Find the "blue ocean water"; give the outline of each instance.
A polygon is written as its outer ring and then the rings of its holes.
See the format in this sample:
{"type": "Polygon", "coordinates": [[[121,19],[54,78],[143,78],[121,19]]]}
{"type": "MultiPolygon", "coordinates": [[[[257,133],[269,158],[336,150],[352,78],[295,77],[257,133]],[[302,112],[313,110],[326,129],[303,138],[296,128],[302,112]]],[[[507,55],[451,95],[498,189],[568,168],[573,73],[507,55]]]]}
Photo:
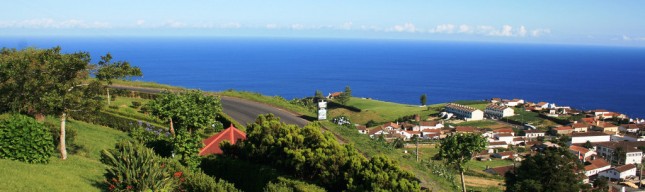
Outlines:
{"type": "Polygon", "coordinates": [[[65,52],[89,51],[97,62],[99,57],[110,51],[117,60],[126,60],[142,68],[145,76],[140,80],[151,81],[211,91],[231,89],[252,91],[270,95],[279,95],[288,99],[313,95],[316,89],[325,93],[343,90],[346,85],[351,86],[354,96],[418,105],[420,94],[428,94],[428,103],[447,102],[457,100],[487,99],[492,97],[521,98],[534,102],[545,101],[587,110],[601,108],[624,113],[630,116],[645,117],[645,48],[555,45],[476,43],[397,40],[300,39],[240,38],[143,38],[121,37],[67,38],[28,38],[6,37],[0,39],[0,47],[12,47],[21,48],[29,46],[44,48],[60,45],[65,52]]]}

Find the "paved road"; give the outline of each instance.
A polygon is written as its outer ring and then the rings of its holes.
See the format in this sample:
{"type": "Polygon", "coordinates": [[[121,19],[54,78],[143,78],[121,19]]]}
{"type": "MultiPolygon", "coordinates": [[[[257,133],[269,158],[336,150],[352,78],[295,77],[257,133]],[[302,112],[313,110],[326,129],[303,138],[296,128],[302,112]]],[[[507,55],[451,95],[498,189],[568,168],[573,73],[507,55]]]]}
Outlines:
{"type": "MultiPolygon", "coordinates": [[[[261,103],[246,100],[237,98],[227,97],[221,97],[223,111],[234,119],[238,122],[244,125],[254,122],[258,115],[263,114],[271,113],[275,115],[281,119],[281,121],[290,124],[295,124],[302,127],[308,123],[310,123],[306,120],[301,118],[297,115],[285,110],[280,109],[272,106],[261,103]]],[[[162,89],[146,88],[125,86],[121,85],[110,85],[111,88],[123,89],[147,93],[158,93],[162,91],[162,89]]]]}

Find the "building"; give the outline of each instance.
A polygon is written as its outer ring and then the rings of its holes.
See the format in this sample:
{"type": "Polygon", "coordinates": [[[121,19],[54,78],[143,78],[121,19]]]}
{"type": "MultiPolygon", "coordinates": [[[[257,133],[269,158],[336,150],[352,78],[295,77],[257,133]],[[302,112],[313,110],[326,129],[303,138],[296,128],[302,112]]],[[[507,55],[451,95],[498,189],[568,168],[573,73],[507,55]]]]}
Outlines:
{"type": "Polygon", "coordinates": [[[611,167],[610,163],[605,160],[601,158],[596,158],[592,160],[587,162],[589,164],[584,167],[585,171],[585,174],[587,177],[595,175],[606,170],[610,169],[611,167]]]}
{"type": "Polygon", "coordinates": [[[525,136],[525,137],[530,138],[544,137],[545,136],[545,132],[540,130],[534,129],[536,130],[524,130],[525,136]]]}
{"type": "Polygon", "coordinates": [[[487,147],[488,149],[503,148],[508,148],[508,143],[507,143],[503,141],[491,141],[487,147]]]}
{"type": "Polygon", "coordinates": [[[501,134],[497,134],[496,137],[498,141],[502,141],[508,144],[514,144],[513,141],[515,137],[511,134],[507,133],[499,133],[501,134]]]}
{"type": "Polygon", "coordinates": [[[491,174],[496,175],[505,176],[506,173],[509,172],[513,173],[515,168],[515,166],[514,165],[510,165],[508,166],[504,166],[492,168],[489,168],[485,170],[484,171],[491,174]]]}
{"type": "Polygon", "coordinates": [[[440,129],[444,127],[443,124],[440,123],[436,121],[423,121],[419,123],[420,131],[422,131],[428,129],[440,129]]]}
{"type": "Polygon", "coordinates": [[[453,103],[450,103],[445,106],[445,111],[454,115],[467,121],[479,120],[483,120],[484,116],[484,112],[478,109],[476,109],[472,107],[453,103]]]}
{"type": "Polygon", "coordinates": [[[643,152],[639,148],[645,147],[645,141],[627,142],[629,141],[616,141],[612,142],[603,142],[595,144],[597,150],[596,151],[598,154],[613,162],[624,164],[632,164],[636,163],[640,164],[643,156],[643,152]],[[626,159],[614,158],[614,153],[618,149],[625,154],[620,156],[626,159]]]}
{"type": "Polygon", "coordinates": [[[615,125],[611,123],[599,121],[595,121],[597,122],[592,126],[593,128],[593,130],[600,131],[601,131],[608,134],[614,134],[618,133],[618,126],[615,125]]]}
{"type": "Polygon", "coordinates": [[[235,144],[239,140],[245,140],[247,135],[243,132],[237,129],[231,124],[230,127],[204,140],[203,141],[204,146],[199,152],[199,156],[205,156],[213,154],[222,154],[223,152],[220,147],[220,143],[223,141],[228,141],[232,144],[235,144]]]}
{"type": "Polygon", "coordinates": [[[485,115],[490,118],[498,119],[504,117],[513,116],[514,114],[514,110],[511,108],[510,107],[493,104],[489,104],[486,108],[485,111],[485,115]]]}
{"type": "Polygon", "coordinates": [[[428,129],[421,131],[422,133],[422,137],[425,139],[440,139],[442,135],[441,130],[439,129],[428,129]]]}
{"type": "Polygon", "coordinates": [[[569,126],[563,126],[559,127],[556,127],[552,129],[552,134],[559,135],[568,135],[572,133],[573,131],[573,129],[569,126]]]}
{"type": "Polygon", "coordinates": [[[368,132],[368,130],[366,126],[360,125],[355,127],[357,128],[357,129],[359,133],[363,134],[367,134],[368,132]]]}
{"type": "Polygon", "coordinates": [[[624,132],[637,133],[641,129],[645,129],[645,125],[641,124],[623,124],[618,127],[620,132],[624,132]]]}
{"type": "Polygon", "coordinates": [[[569,126],[573,127],[572,128],[574,133],[575,132],[587,132],[589,127],[590,126],[584,123],[579,123],[575,122],[569,126]]]}
{"type": "Polygon", "coordinates": [[[476,127],[468,126],[457,126],[454,130],[455,133],[479,133],[479,132],[476,127]]]}
{"type": "Polygon", "coordinates": [[[495,153],[494,152],[493,157],[502,159],[506,159],[510,158],[512,159],[517,155],[512,151],[507,151],[503,152],[495,153]]]}
{"type": "Polygon", "coordinates": [[[611,168],[605,171],[599,173],[600,176],[605,177],[616,180],[620,179],[624,179],[630,176],[635,176],[636,174],[636,166],[632,164],[628,164],[622,166],[611,168]]]}
{"type": "Polygon", "coordinates": [[[569,145],[569,152],[570,152],[575,155],[578,156],[578,159],[583,161],[589,158],[593,155],[596,155],[596,152],[595,152],[583,147],[575,145],[571,145],[570,147],[569,145]]]}
{"type": "Polygon", "coordinates": [[[601,142],[609,142],[610,140],[610,135],[606,134],[602,132],[586,132],[578,133],[574,132],[571,136],[571,144],[574,144],[585,143],[588,141],[592,143],[601,142]]]}

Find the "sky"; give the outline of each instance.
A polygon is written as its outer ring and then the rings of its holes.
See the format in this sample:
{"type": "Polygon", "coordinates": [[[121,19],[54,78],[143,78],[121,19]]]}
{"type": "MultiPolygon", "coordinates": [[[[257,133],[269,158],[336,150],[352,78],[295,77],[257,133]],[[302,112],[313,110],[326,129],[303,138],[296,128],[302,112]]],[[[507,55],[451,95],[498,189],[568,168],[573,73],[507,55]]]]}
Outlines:
{"type": "Polygon", "coordinates": [[[571,44],[616,45],[621,46],[645,46],[645,1],[640,0],[626,1],[575,0],[559,1],[500,1],[494,0],[458,1],[410,0],[399,1],[367,0],[326,0],[322,1],[296,0],[259,0],[255,1],[237,0],[232,1],[206,0],[183,1],[169,0],[112,0],[108,1],[62,0],[51,1],[32,0],[4,2],[0,8],[0,36],[153,36],[171,36],[188,37],[215,36],[343,38],[407,39],[452,41],[481,41],[571,44]]]}

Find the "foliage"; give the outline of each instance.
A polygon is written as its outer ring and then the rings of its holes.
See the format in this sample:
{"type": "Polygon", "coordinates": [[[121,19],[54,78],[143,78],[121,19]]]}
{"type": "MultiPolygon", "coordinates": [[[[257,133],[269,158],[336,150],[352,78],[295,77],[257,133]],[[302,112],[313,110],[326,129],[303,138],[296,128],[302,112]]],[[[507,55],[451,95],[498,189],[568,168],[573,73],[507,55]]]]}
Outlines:
{"type": "Polygon", "coordinates": [[[352,124],[352,123],[348,117],[344,116],[339,116],[332,118],[331,122],[332,121],[335,124],[343,126],[351,126],[352,124]]]}
{"type": "Polygon", "coordinates": [[[363,157],[350,145],[340,145],[331,133],[322,133],[318,124],[311,124],[302,128],[292,125],[281,123],[278,118],[270,114],[259,116],[255,123],[247,126],[247,140],[239,142],[234,145],[224,144],[223,148],[224,154],[275,167],[288,173],[296,178],[311,181],[333,191],[348,190],[371,191],[381,190],[404,191],[419,190],[418,180],[411,174],[401,170],[394,162],[384,157],[368,160],[363,157]]]}
{"type": "Polygon", "coordinates": [[[507,174],[506,179],[507,191],[534,191],[538,192],[543,191],[580,191],[582,178],[584,175],[580,170],[584,170],[582,165],[573,154],[562,148],[554,148],[550,147],[542,152],[532,156],[527,157],[517,169],[512,173],[507,174]]]}
{"type": "Polygon", "coordinates": [[[179,130],[176,135],[173,139],[173,149],[174,153],[180,156],[179,160],[183,165],[188,167],[192,170],[196,170],[201,160],[198,154],[203,145],[201,138],[198,137],[197,134],[192,134],[185,130],[179,130]]]}
{"type": "Polygon", "coordinates": [[[485,149],[486,149],[487,142],[485,138],[480,135],[474,134],[454,134],[445,138],[441,141],[440,150],[438,156],[446,160],[447,164],[454,166],[457,170],[461,174],[462,186],[463,191],[466,191],[465,187],[465,183],[463,174],[465,170],[466,163],[472,159],[476,153],[485,149]]]}
{"type": "Polygon", "coordinates": [[[422,106],[426,106],[427,102],[427,96],[426,94],[422,94],[420,97],[420,102],[422,106]]]}
{"type": "Polygon", "coordinates": [[[453,188],[456,188],[457,186],[455,182],[455,173],[453,169],[449,168],[446,164],[440,163],[435,163],[434,161],[426,164],[432,171],[432,174],[434,174],[444,178],[449,181],[452,185],[453,188]]]}
{"type": "Polygon", "coordinates": [[[103,150],[101,158],[101,162],[108,166],[105,176],[107,183],[108,181],[110,191],[144,191],[148,190],[157,191],[169,191],[176,187],[177,183],[169,172],[169,168],[162,163],[160,157],[156,156],[153,151],[139,144],[128,142],[121,142],[116,145],[115,149],[107,150],[103,150]]]}
{"type": "Polygon", "coordinates": [[[323,192],[327,191],[325,189],[318,186],[301,181],[289,179],[283,177],[279,177],[276,182],[271,182],[266,186],[265,187],[263,191],[266,192],[323,192]]]}
{"type": "Polygon", "coordinates": [[[395,139],[392,143],[392,146],[396,148],[403,148],[405,146],[405,142],[400,138],[395,139]]]}
{"type": "Polygon", "coordinates": [[[344,92],[341,93],[336,99],[337,102],[343,105],[346,105],[349,100],[350,100],[352,96],[352,92],[350,87],[348,86],[346,86],[344,92]]]}
{"type": "Polygon", "coordinates": [[[131,66],[129,62],[125,61],[111,62],[112,56],[109,52],[105,56],[101,56],[101,61],[98,62],[97,68],[95,76],[98,79],[102,81],[107,81],[108,84],[112,84],[114,79],[119,79],[123,80],[123,79],[135,76],[141,76],[143,75],[139,67],[135,67],[131,66]]]}
{"type": "Polygon", "coordinates": [[[314,102],[318,102],[324,99],[326,97],[324,97],[322,92],[320,90],[316,90],[314,96],[314,102]]]}
{"type": "Polygon", "coordinates": [[[195,172],[185,172],[185,181],[180,184],[181,189],[185,191],[211,192],[219,192],[223,191],[232,192],[239,191],[234,185],[223,180],[211,177],[200,171],[195,172]]]}
{"type": "Polygon", "coordinates": [[[306,108],[310,111],[317,111],[317,104],[315,100],[317,99],[313,98],[301,98],[303,99],[297,98],[295,98],[287,102],[293,105],[300,106],[306,108]]]}
{"type": "Polygon", "coordinates": [[[216,156],[212,155],[203,159],[200,168],[207,174],[211,176],[223,179],[230,182],[234,183],[236,187],[244,191],[262,191],[265,186],[270,182],[275,181],[278,177],[285,176],[284,173],[280,172],[274,168],[262,164],[256,163],[241,159],[224,156],[216,156]]]}
{"type": "Polygon", "coordinates": [[[147,107],[153,115],[172,123],[171,127],[176,127],[179,129],[184,129],[189,131],[196,130],[212,125],[215,121],[217,115],[222,109],[219,97],[209,96],[200,91],[189,91],[180,93],[163,92],[163,93],[153,100],[147,103],[147,107]]]}
{"type": "Polygon", "coordinates": [[[379,125],[381,125],[373,120],[370,120],[364,125],[367,127],[374,127],[379,125]]]}
{"type": "Polygon", "coordinates": [[[588,140],[583,144],[583,147],[589,149],[593,148],[593,147],[592,143],[588,140]]]}
{"type": "Polygon", "coordinates": [[[141,105],[141,103],[136,101],[133,101],[132,103],[132,107],[135,108],[139,108],[141,105]]]}
{"type": "Polygon", "coordinates": [[[49,159],[54,149],[52,138],[45,125],[37,122],[32,118],[21,115],[14,115],[8,119],[0,121],[0,158],[16,160],[31,163],[48,163],[49,159]]]}

